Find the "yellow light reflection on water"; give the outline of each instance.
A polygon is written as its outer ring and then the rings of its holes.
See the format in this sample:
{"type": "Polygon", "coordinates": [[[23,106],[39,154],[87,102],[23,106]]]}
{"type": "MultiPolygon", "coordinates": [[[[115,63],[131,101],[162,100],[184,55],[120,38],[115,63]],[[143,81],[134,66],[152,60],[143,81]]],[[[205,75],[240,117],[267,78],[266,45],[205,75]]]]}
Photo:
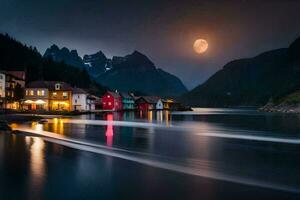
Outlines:
{"type": "Polygon", "coordinates": [[[30,144],[30,172],[31,174],[30,185],[34,190],[41,191],[41,189],[39,189],[43,186],[45,175],[45,163],[44,152],[45,144],[43,140],[41,138],[37,137],[30,137],[30,139],[26,139],[26,143],[30,144]]]}
{"type": "Polygon", "coordinates": [[[151,122],[152,122],[153,118],[153,111],[148,111],[148,121],[151,122]]]}
{"type": "Polygon", "coordinates": [[[55,133],[62,134],[63,136],[64,132],[64,120],[66,119],[57,118],[53,118],[53,130],[55,133]]]}

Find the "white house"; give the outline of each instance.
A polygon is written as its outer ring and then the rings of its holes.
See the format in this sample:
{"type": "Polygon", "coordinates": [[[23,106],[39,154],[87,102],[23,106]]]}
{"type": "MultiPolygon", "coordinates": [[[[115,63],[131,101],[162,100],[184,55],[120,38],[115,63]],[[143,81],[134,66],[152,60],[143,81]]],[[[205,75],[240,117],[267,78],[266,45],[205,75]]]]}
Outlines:
{"type": "Polygon", "coordinates": [[[95,103],[93,98],[87,92],[82,89],[78,88],[73,88],[72,97],[72,102],[73,110],[82,111],[91,111],[95,110],[95,103]]]}
{"type": "Polygon", "coordinates": [[[2,107],[4,107],[5,95],[5,86],[6,82],[5,78],[5,74],[0,72],[0,107],[4,108],[2,107]]]}
{"type": "Polygon", "coordinates": [[[159,99],[156,104],[156,110],[163,110],[164,109],[164,105],[162,101],[162,99],[159,99]]]}

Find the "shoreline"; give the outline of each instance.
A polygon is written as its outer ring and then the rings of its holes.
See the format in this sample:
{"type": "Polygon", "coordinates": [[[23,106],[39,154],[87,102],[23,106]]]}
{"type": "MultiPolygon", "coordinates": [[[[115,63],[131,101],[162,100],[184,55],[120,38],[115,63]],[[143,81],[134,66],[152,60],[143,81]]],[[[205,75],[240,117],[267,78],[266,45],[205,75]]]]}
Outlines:
{"type": "Polygon", "coordinates": [[[276,105],[270,104],[266,104],[266,105],[258,109],[258,111],[273,113],[285,113],[296,114],[300,114],[300,105],[292,105],[282,104],[276,105]]]}

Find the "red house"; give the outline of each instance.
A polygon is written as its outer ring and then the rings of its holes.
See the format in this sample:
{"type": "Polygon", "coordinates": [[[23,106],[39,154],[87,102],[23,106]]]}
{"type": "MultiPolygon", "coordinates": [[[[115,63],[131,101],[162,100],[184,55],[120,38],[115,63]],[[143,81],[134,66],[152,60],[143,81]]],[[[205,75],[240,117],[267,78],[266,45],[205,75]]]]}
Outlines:
{"type": "Polygon", "coordinates": [[[122,105],[122,99],[120,95],[118,93],[109,91],[105,93],[102,98],[102,108],[105,110],[122,110],[123,106],[122,105]]]}
{"type": "Polygon", "coordinates": [[[160,97],[154,96],[143,96],[141,97],[137,98],[135,102],[137,106],[138,110],[151,110],[156,109],[156,105],[157,101],[161,98],[160,97]]]}

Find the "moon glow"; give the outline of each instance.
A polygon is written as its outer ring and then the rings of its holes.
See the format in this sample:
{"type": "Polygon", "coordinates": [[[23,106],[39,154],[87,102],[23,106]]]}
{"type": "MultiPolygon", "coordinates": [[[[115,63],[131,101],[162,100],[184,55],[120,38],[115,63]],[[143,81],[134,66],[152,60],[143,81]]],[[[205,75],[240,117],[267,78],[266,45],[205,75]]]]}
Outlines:
{"type": "Polygon", "coordinates": [[[208,42],[206,40],[202,39],[197,39],[194,43],[193,47],[195,52],[199,54],[201,54],[207,51],[208,47],[208,42]]]}

